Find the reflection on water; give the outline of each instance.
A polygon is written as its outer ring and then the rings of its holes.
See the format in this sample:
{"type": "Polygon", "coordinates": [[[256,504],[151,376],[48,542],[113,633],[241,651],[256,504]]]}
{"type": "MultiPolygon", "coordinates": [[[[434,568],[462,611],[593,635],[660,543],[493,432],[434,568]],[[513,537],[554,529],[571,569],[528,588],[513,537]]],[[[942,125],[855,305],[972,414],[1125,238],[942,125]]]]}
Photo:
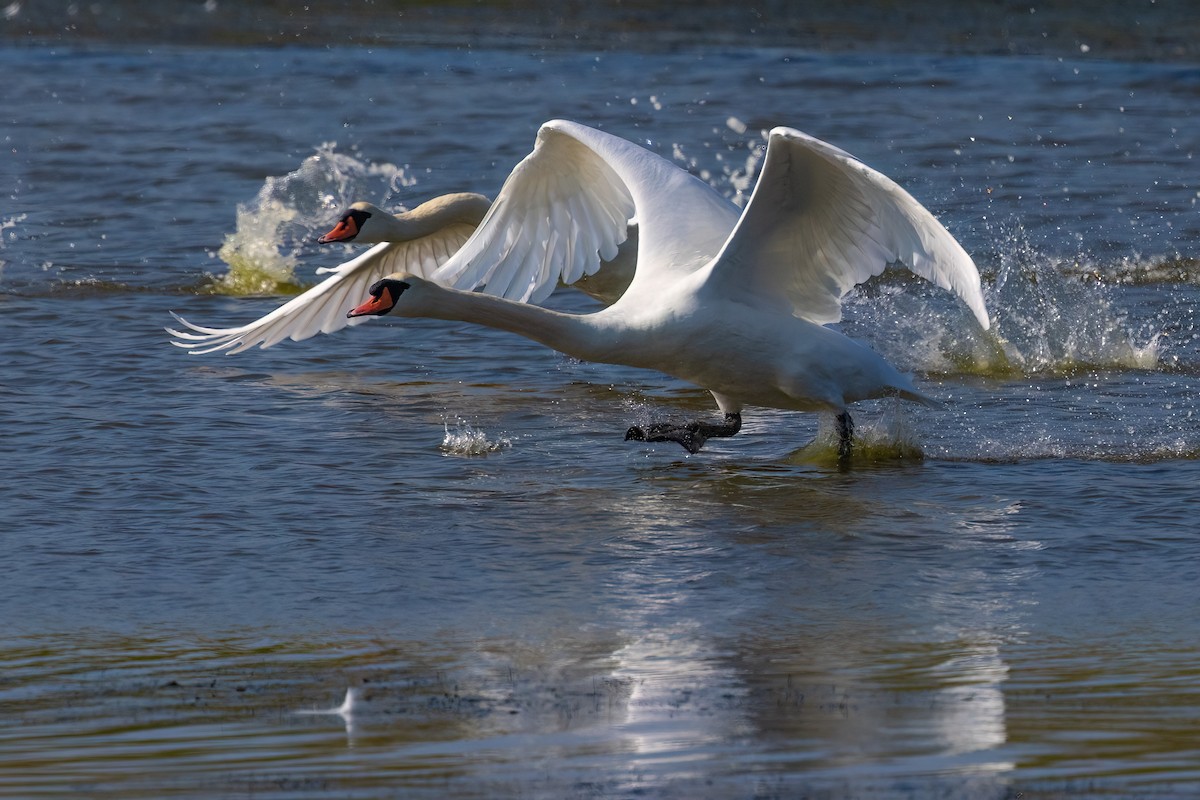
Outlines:
{"type": "MultiPolygon", "coordinates": [[[[701,631],[684,623],[615,647],[611,637],[569,636],[555,652],[531,651],[520,640],[467,643],[437,669],[405,663],[404,652],[429,649],[433,642],[397,642],[394,649],[361,643],[335,657],[336,644],[327,641],[314,650],[292,644],[257,648],[257,659],[228,655],[246,643],[228,642],[222,654],[157,643],[158,657],[135,671],[125,662],[101,675],[64,674],[64,690],[24,701],[22,717],[0,734],[7,757],[23,768],[0,772],[0,786],[27,787],[52,764],[56,778],[130,796],[177,789],[179,754],[188,753],[186,775],[204,791],[228,791],[261,781],[266,761],[289,782],[317,776],[353,796],[372,785],[370,775],[348,771],[353,764],[387,772],[399,770],[390,784],[420,790],[447,783],[471,797],[478,782],[516,787],[549,780],[548,792],[561,791],[590,774],[593,759],[604,757],[620,794],[651,786],[697,787],[738,785],[761,767],[846,781],[856,766],[877,762],[882,740],[894,769],[874,773],[873,782],[915,773],[999,774],[1012,766],[996,762],[994,752],[1004,744],[1003,668],[991,650],[923,666],[893,664],[846,682],[843,670],[856,654],[816,648],[799,664],[750,652],[717,654],[701,631]],[[330,703],[326,686],[342,675],[357,683],[353,709],[312,710],[330,703]],[[262,666],[268,654],[301,660],[293,671],[262,666]],[[553,776],[529,767],[553,760],[553,776]]],[[[42,642],[42,659],[54,651],[79,655],[70,645],[42,642]]],[[[35,669],[41,660],[22,653],[8,659],[35,669]]],[[[124,648],[146,647],[144,643],[125,641],[124,648]]]]}
{"type": "MultiPolygon", "coordinates": [[[[840,582],[816,587],[817,593],[840,589],[842,597],[774,606],[780,575],[763,575],[763,593],[732,609],[734,626],[716,626],[697,600],[707,583],[736,580],[738,556],[696,552],[685,530],[660,514],[631,537],[606,543],[620,553],[606,597],[635,593],[646,601],[624,605],[608,624],[557,630],[556,636],[475,639],[450,631],[426,641],[383,636],[284,642],[250,638],[186,644],[166,638],[92,639],[41,637],[10,643],[2,660],[7,686],[0,698],[22,710],[0,726],[0,744],[7,758],[0,782],[20,792],[61,781],[123,796],[242,792],[284,797],[309,780],[348,796],[368,796],[382,784],[429,797],[447,789],[464,798],[536,790],[555,796],[592,777],[597,758],[606,763],[604,791],[624,795],[655,788],[681,798],[707,787],[738,795],[749,786],[790,793],[800,781],[850,795],[889,796],[897,786],[955,786],[956,796],[986,797],[1041,780],[1074,778],[1099,749],[1117,763],[1135,761],[1176,776],[1196,773],[1194,731],[1187,711],[1200,705],[1192,677],[1195,651],[1129,657],[1106,647],[1047,656],[1045,645],[1022,630],[1031,608],[1010,598],[1035,593],[1028,571],[1000,577],[951,571],[927,577],[927,595],[902,600],[927,612],[891,608],[868,625],[853,603],[896,604],[875,581],[858,597],[840,582]],[[1152,733],[1106,736],[1104,730],[1137,730],[1147,696],[1162,706],[1152,733]],[[926,614],[944,621],[942,630],[906,628],[891,622],[926,614]],[[352,707],[330,708],[347,683],[352,707]],[[980,580],[991,586],[979,595],[967,589],[980,580]]],[[[1001,537],[976,538],[974,547],[1010,547],[1001,537]]],[[[846,548],[828,566],[856,557],[875,566],[846,548]]],[[[790,581],[810,582],[789,563],[790,581]]],[[[790,549],[784,538],[758,545],[790,549]]]]}
{"type": "MultiPolygon", "coordinates": [[[[32,775],[54,764],[56,775],[127,796],[181,790],[179,768],[198,792],[243,792],[282,797],[307,780],[350,796],[368,796],[382,784],[426,796],[487,796],[539,790],[556,797],[600,775],[604,792],[624,795],[654,789],[680,798],[710,789],[737,796],[751,786],[789,793],[799,781],[848,793],[887,796],[899,782],[952,783],[975,797],[1003,786],[1017,759],[1009,741],[1007,651],[1026,644],[1036,573],[1018,563],[1029,544],[1016,524],[1021,511],[999,496],[957,501],[930,497],[931,534],[910,520],[905,533],[893,527],[898,516],[922,511],[894,506],[895,494],[921,487],[923,468],[901,467],[860,476],[816,472],[798,483],[787,468],[695,464],[686,472],[645,469],[619,492],[602,484],[544,498],[551,516],[572,507],[576,529],[522,542],[520,556],[556,584],[525,583],[530,604],[460,603],[455,614],[403,615],[373,630],[281,640],[268,636],[219,639],[34,637],[7,649],[2,666],[11,686],[2,699],[21,703],[22,714],[0,728],[5,751],[29,767],[0,773],[11,787],[29,787],[32,775]],[[349,687],[356,691],[352,712],[307,714],[333,708],[349,687]],[[983,568],[1009,558],[1012,570],[983,568]]],[[[479,568],[533,576],[526,566],[507,565],[495,542],[484,540],[492,562],[479,568]]],[[[409,583],[403,593],[437,590],[409,583]]]]}

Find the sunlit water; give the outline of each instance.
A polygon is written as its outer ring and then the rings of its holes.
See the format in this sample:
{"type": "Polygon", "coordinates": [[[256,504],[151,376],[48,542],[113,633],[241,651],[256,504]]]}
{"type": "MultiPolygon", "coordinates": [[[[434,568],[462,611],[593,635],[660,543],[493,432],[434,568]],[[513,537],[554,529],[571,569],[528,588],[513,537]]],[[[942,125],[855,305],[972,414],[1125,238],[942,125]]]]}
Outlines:
{"type": "MultiPolygon", "coordinates": [[[[631,54],[500,49],[10,47],[0,52],[6,79],[0,182],[0,515],[5,569],[0,647],[0,795],[108,797],[1189,797],[1200,793],[1199,418],[1196,126],[1200,73],[1193,67],[1080,59],[845,55],[757,48],[631,54]],[[856,413],[863,444],[851,465],[838,465],[821,419],[753,409],[737,438],[713,441],[698,455],[621,439],[628,424],[712,412],[706,393],[651,372],[575,362],[507,334],[441,322],[381,323],[234,357],[194,357],[168,344],[169,310],[206,325],[248,322],[352,252],[311,243],[354,198],[400,207],[451,190],[495,192],[544,120],[561,115],[646,143],[744,201],[767,127],[789,123],[842,146],[898,180],[938,213],[980,263],[996,330],[985,336],[950,296],[893,272],[855,292],[842,327],[911,372],[946,410],[866,404],[856,413]]],[[[553,306],[586,312],[587,298],[560,292],[553,306]]]]}

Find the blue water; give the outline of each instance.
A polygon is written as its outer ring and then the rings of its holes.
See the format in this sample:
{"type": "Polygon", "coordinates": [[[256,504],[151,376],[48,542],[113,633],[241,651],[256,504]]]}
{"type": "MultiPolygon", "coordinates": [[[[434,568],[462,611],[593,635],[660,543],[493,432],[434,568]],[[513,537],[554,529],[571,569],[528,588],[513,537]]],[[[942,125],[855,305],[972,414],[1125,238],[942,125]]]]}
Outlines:
{"type": "MultiPolygon", "coordinates": [[[[0,523],[5,570],[0,655],[0,794],[48,797],[1190,797],[1200,792],[1197,588],[1200,422],[1193,409],[1200,373],[1195,160],[1200,73],[1192,65],[1077,58],[834,53],[755,47],[564,51],[510,46],[292,47],[7,44],[0,164],[0,523]],[[680,161],[733,198],[748,192],[764,128],[787,123],[841,146],[897,180],[935,211],[980,263],[997,336],[984,337],[948,296],[890,274],[853,295],[842,328],[875,346],[949,406],[944,411],[865,404],[855,415],[870,450],[847,467],[810,444],[825,424],[815,416],[751,409],[742,433],[698,453],[622,441],[628,424],[712,411],[708,394],[655,373],[576,362],[507,334],[435,321],[385,322],[231,357],[194,357],[168,344],[171,309],[203,324],[241,324],[279,305],[281,288],[347,256],[311,243],[354,198],[408,205],[449,190],[494,193],[544,121],[559,116],[603,127],[680,161]],[[249,296],[221,281],[259,269],[281,281],[249,296]],[[349,686],[362,692],[351,718],[295,712],[337,706],[349,686]]],[[[551,304],[585,312],[592,301],[563,292],[551,304]]]]}

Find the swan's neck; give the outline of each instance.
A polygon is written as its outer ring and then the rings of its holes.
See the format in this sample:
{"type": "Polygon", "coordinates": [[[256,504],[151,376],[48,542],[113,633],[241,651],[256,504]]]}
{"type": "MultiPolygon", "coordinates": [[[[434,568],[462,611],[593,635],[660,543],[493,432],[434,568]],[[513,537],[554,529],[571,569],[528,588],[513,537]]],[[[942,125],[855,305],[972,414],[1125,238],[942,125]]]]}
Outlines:
{"type": "Polygon", "coordinates": [[[457,224],[477,226],[490,207],[490,201],[484,196],[471,193],[456,193],[437,197],[398,215],[382,215],[377,222],[371,226],[377,232],[371,237],[379,241],[408,241],[435,234],[447,227],[457,224]]]}
{"type": "Polygon", "coordinates": [[[567,314],[524,303],[520,303],[476,292],[465,292],[422,281],[413,284],[391,313],[398,316],[431,318],[477,324],[518,334],[581,360],[618,363],[622,351],[617,336],[619,327],[602,321],[608,316],[603,311],[587,315],[567,314]]]}

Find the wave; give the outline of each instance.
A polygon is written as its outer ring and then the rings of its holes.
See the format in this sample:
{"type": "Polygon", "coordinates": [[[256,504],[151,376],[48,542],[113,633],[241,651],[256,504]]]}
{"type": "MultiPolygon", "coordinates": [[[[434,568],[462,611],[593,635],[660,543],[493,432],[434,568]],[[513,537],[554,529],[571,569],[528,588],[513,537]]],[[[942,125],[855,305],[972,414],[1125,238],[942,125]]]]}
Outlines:
{"type": "Polygon", "coordinates": [[[1200,285],[1200,258],[1174,253],[1145,256],[1138,254],[1103,262],[1088,258],[1083,258],[1064,262],[1060,267],[1063,272],[1076,276],[1082,280],[1092,281],[1107,285],[1144,286],[1200,285]]]}

